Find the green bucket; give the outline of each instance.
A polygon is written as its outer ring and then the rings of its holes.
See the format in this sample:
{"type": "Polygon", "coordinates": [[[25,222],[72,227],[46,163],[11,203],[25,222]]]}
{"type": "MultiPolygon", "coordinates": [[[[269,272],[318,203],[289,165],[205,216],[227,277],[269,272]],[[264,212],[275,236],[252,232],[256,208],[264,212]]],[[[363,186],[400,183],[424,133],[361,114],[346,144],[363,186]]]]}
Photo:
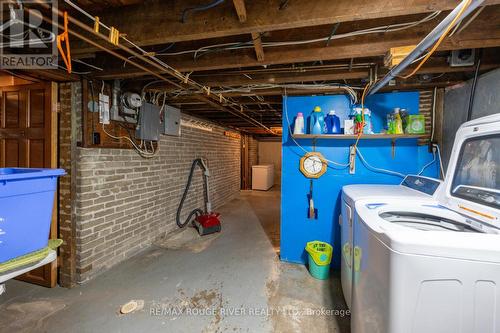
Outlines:
{"type": "Polygon", "coordinates": [[[329,277],[330,266],[332,255],[333,249],[331,245],[325,242],[317,241],[307,242],[306,249],[308,253],[308,266],[310,273],[313,277],[317,279],[324,280],[329,277]]]}

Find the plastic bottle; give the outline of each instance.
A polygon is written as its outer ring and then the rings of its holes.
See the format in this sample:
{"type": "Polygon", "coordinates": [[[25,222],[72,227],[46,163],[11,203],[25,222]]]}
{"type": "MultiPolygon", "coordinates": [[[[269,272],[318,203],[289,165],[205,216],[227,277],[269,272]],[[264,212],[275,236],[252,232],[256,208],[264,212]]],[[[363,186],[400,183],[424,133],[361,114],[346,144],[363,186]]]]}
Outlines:
{"type": "Polygon", "coordinates": [[[294,125],[293,134],[304,134],[304,120],[303,113],[301,112],[299,112],[296,117],[294,125]]]}
{"type": "Polygon", "coordinates": [[[387,113],[387,134],[394,134],[394,115],[393,113],[389,113],[388,115],[387,113]]]}
{"type": "Polygon", "coordinates": [[[369,109],[365,108],[364,109],[364,124],[363,133],[366,134],[373,134],[373,127],[371,119],[371,112],[369,109]]]}
{"type": "Polygon", "coordinates": [[[327,129],[327,133],[330,134],[341,134],[340,118],[336,115],[334,110],[331,110],[327,116],[325,117],[325,121],[327,129]]]}
{"type": "Polygon", "coordinates": [[[310,134],[314,134],[318,135],[327,133],[326,132],[326,125],[325,123],[323,114],[320,107],[316,105],[313,112],[310,117],[309,126],[310,134]]]}
{"type": "Polygon", "coordinates": [[[367,108],[365,107],[363,112],[363,108],[359,107],[354,107],[352,113],[354,114],[355,130],[355,134],[359,134],[362,130],[363,134],[373,134],[373,128],[371,118],[371,111],[367,108]],[[364,124],[362,124],[363,122],[363,117],[364,119],[364,124]]]}
{"type": "Polygon", "coordinates": [[[399,108],[396,108],[394,111],[394,134],[403,134],[403,128],[402,121],[399,108]]]}
{"type": "Polygon", "coordinates": [[[402,128],[404,133],[407,133],[407,129],[409,113],[407,109],[402,108],[401,110],[400,108],[400,116],[402,120],[402,128]]]}

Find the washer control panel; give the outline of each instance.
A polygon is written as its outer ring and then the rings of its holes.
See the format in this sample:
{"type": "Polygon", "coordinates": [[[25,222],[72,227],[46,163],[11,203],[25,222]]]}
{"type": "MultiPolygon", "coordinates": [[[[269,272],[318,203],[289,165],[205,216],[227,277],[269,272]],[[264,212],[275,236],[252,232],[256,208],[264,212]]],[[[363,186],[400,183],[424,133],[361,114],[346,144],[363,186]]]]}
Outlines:
{"type": "Polygon", "coordinates": [[[439,187],[442,182],[440,180],[421,176],[415,175],[409,175],[402,181],[401,185],[426,194],[432,197],[436,191],[439,187]]]}

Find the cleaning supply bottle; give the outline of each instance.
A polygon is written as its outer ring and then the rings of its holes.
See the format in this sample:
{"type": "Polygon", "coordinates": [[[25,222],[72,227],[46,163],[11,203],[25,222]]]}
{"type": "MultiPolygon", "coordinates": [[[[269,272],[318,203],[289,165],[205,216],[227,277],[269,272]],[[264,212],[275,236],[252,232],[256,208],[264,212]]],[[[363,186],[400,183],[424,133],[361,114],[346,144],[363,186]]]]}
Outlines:
{"type": "Polygon", "coordinates": [[[303,113],[301,112],[299,112],[296,117],[294,125],[293,134],[304,134],[304,120],[303,113]]]}
{"type": "Polygon", "coordinates": [[[352,111],[352,113],[354,116],[354,134],[358,134],[363,132],[362,110],[362,108],[360,107],[354,107],[352,111]]]}
{"type": "Polygon", "coordinates": [[[373,129],[373,127],[371,119],[371,112],[369,109],[365,108],[364,107],[364,111],[360,111],[364,113],[364,122],[363,133],[366,134],[374,134],[373,129]]]}
{"type": "Polygon", "coordinates": [[[394,115],[393,113],[389,113],[388,115],[387,113],[387,134],[394,134],[394,115]]]}
{"type": "Polygon", "coordinates": [[[325,121],[327,129],[327,133],[330,134],[341,134],[340,118],[336,115],[334,110],[331,110],[327,116],[325,117],[325,121]]]}
{"type": "Polygon", "coordinates": [[[326,125],[325,123],[323,114],[320,107],[316,105],[313,112],[310,117],[309,126],[310,134],[314,134],[318,135],[327,133],[326,132],[326,125]]]}
{"type": "Polygon", "coordinates": [[[396,108],[394,111],[394,134],[403,134],[403,126],[399,108],[396,108]]]}

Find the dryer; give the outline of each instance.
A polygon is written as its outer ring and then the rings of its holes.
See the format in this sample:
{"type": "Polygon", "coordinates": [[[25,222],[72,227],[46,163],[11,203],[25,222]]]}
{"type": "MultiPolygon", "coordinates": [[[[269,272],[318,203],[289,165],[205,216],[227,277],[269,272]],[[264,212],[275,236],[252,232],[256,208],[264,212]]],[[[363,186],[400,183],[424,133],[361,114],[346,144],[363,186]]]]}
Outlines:
{"type": "Polygon", "coordinates": [[[500,330],[500,237],[500,114],[468,122],[461,126],[457,133],[446,177],[431,199],[417,199],[410,197],[376,200],[371,198],[355,201],[354,206],[357,221],[353,225],[353,254],[351,317],[351,329],[353,333],[373,332],[394,333],[450,333],[454,332],[481,333],[494,333],[500,330]]]}

